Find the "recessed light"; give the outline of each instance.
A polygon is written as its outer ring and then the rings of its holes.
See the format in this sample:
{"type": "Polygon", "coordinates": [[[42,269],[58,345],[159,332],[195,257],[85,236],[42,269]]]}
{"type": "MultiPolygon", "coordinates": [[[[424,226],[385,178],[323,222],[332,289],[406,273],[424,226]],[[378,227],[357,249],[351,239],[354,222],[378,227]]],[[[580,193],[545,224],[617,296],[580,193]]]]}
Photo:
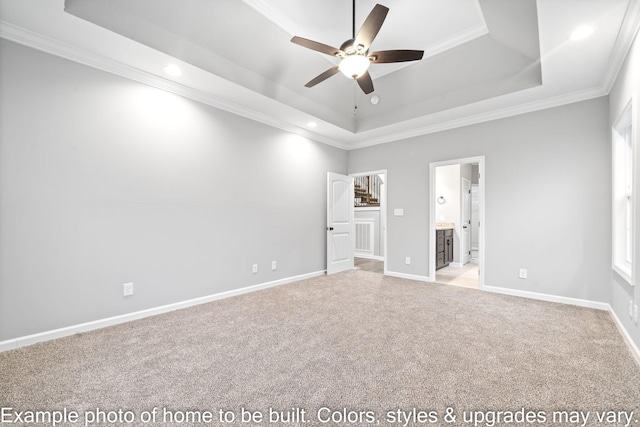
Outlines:
{"type": "Polygon", "coordinates": [[[371,104],[376,105],[378,104],[380,100],[379,96],[375,95],[373,95],[370,99],[371,104]]]}
{"type": "Polygon", "coordinates": [[[570,39],[571,40],[575,40],[573,41],[584,39],[589,36],[594,32],[594,28],[591,26],[587,25],[583,25],[575,29],[573,33],[571,34],[570,39]]]}
{"type": "Polygon", "coordinates": [[[181,72],[180,68],[175,65],[169,65],[164,68],[165,73],[166,73],[171,76],[176,77],[181,76],[182,74],[182,70],[181,72]]]}
{"type": "Polygon", "coordinates": [[[312,121],[307,123],[307,127],[311,128],[315,128],[317,125],[317,123],[312,121]]]}

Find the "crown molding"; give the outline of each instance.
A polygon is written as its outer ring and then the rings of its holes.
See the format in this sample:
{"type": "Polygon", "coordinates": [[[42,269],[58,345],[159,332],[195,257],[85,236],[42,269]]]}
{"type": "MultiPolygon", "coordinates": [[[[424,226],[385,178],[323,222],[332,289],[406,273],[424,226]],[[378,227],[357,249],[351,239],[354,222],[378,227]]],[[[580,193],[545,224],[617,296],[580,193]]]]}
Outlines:
{"type": "MultiPolygon", "coordinates": [[[[421,117],[415,121],[417,127],[404,131],[391,131],[387,134],[379,137],[367,138],[365,134],[350,133],[343,138],[332,138],[289,123],[271,115],[175,82],[117,61],[0,20],[0,37],[35,49],[173,93],[222,110],[331,146],[345,150],[358,149],[500,119],[608,95],[615,81],[632,43],[640,28],[640,0],[631,0],[626,13],[625,24],[619,35],[611,56],[611,65],[605,78],[600,86],[547,98],[536,100],[450,120],[442,120],[432,124],[420,126],[421,117]]],[[[460,109],[455,109],[434,114],[431,118],[444,117],[460,109]]],[[[264,4],[263,0],[242,0],[248,4],[264,4]]],[[[481,32],[481,27],[475,30],[481,32]]]]}
{"type": "MultiPolygon", "coordinates": [[[[452,49],[484,35],[489,34],[489,30],[486,24],[479,1],[475,0],[474,3],[482,22],[461,32],[424,48],[424,54],[423,59],[431,57],[452,49]]],[[[303,34],[305,29],[281,13],[264,0],[241,0],[247,5],[290,35],[303,34]]],[[[382,69],[376,71],[375,77],[379,78],[386,75],[414,64],[410,62],[402,63],[391,69],[386,71],[382,69]]],[[[318,53],[323,58],[335,65],[331,58],[324,54],[318,53]]]]}
{"type": "Polygon", "coordinates": [[[640,0],[630,0],[629,4],[626,11],[622,27],[617,38],[609,60],[610,65],[604,77],[602,84],[608,94],[610,93],[622,67],[630,49],[640,30],[640,0]]]}
{"type": "Polygon", "coordinates": [[[37,50],[132,80],[191,99],[196,101],[297,135],[341,149],[348,149],[348,146],[335,140],[299,127],[278,119],[272,116],[213,95],[175,82],[145,71],[51,38],[1,20],[0,21],[0,37],[37,50]]]}
{"type": "Polygon", "coordinates": [[[359,143],[351,144],[348,149],[357,149],[401,140],[463,127],[506,118],[565,105],[608,95],[608,92],[602,87],[597,87],[579,91],[548,98],[528,102],[473,115],[420,127],[406,131],[391,134],[377,138],[368,139],[359,143]]]}

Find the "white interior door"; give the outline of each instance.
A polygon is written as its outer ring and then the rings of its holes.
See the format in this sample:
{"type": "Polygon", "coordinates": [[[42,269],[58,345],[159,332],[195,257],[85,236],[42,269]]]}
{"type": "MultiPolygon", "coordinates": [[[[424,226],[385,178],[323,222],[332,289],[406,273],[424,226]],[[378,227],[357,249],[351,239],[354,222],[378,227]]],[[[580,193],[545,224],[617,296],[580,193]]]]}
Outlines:
{"type": "Polygon", "coordinates": [[[328,172],[327,193],[328,197],[327,204],[327,274],[332,274],[352,269],[354,268],[355,225],[354,220],[354,178],[347,176],[328,172]]]}
{"type": "Polygon", "coordinates": [[[462,252],[461,257],[463,265],[470,262],[471,254],[471,236],[470,232],[471,222],[471,181],[465,178],[462,178],[462,210],[461,214],[462,230],[462,252]]]}

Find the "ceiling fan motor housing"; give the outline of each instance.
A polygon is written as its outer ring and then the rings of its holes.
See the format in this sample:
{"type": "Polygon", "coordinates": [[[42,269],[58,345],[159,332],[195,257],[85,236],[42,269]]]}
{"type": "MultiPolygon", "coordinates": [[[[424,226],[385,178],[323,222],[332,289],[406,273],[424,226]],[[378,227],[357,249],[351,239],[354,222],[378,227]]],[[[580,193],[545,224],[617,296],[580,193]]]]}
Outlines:
{"type": "Polygon", "coordinates": [[[369,55],[369,49],[374,39],[378,33],[390,9],[377,3],[365,20],[356,36],[355,29],[355,0],[353,0],[353,37],[343,43],[339,49],[325,44],[295,36],[290,41],[307,48],[329,55],[341,58],[340,64],[332,67],[308,82],[305,86],[310,88],[332,76],[340,71],[349,78],[355,79],[364,93],[368,94],[374,91],[372,79],[368,71],[371,62],[382,63],[387,63],[413,61],[422,59],[424,51],[410,50],[398,50],[376,51],[369,55]]]}
{"type": "Polygon", "coordinates": [[[365,46],[361,44],[355,45],[355,39],[349,39],[340,46],[340,50],[345,53],[343,54],[346,56],[355,54],[366,55],[369,49],[365,49],[365,46]]]}

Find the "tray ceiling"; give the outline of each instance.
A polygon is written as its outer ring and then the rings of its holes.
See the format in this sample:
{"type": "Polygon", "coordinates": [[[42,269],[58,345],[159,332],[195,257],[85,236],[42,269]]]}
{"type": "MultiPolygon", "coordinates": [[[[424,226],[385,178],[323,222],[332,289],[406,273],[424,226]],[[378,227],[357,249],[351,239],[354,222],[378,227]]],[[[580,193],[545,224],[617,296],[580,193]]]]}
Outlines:
{"type": "MultiPolygon", "coordinates": [[[[607,84],[638,23],[638,1],[632,0],[380,0],[390,11],[371,49],[420,49],[426,51],[423,61],[400,64],[373,64],[370,69],[376,92],[365,96],[354,81],[339,74],[309,89],[303,84],[336,63],[335,59],[290,43],[293,34],[338,47],[351,36],[351,1],[302,2],[295,0],[52,0],[44,5],[36,0],[0,0],[0,35],[21,42],[35,34],[44,37],[49,45],[58,43],[101,58],[101,68],[112,68],[114,63],[167,81],[169,90],[344,148],[353,148],[525,111],[606,94],[607,84]],[[568,39],[576,26],[587,23],[597,29],[591,39],[579,44],[568,39]],[[174,62],[184,70],[181,77],[164,76],[159,63],[174,62]],[[319,125],[314,129],[305,128],[310,119],[319,125]],[[381,101],[375,105],[369,101],[374,94],[381,101]]],[[[357,0],[356,29],[361,25],[376,1],[357,0]]]]}

